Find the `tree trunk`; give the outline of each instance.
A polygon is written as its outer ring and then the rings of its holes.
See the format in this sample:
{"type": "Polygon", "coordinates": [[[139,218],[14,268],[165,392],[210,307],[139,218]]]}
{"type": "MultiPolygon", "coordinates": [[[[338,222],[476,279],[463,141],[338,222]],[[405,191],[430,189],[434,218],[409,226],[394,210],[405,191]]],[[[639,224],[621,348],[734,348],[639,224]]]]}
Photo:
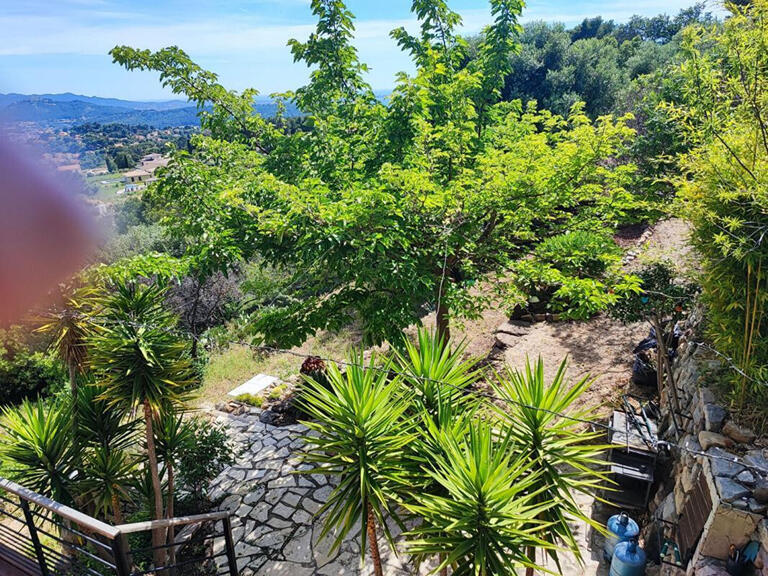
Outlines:
{"type": "MultiPolygon", "coordinates": [[[[144,408],[146,439],[149,465],[154,495],[154,516],[156,520],[163,520],[163,497],[159,474],[158,462],[154,440],[153,423],[154,415],[148,402],[144,402],[144,408]]],[[[153,547],[162,547],[165,543],[165,530],[161,528],[152,531],[152,537],[153,547]]],[[[161,548],[156,548],[154,554],[155,568],[163,567],[166,558],[165,549],[161,548]]]]}
{"type": "Polygon", "coordinates": [[[117,494],[114,490],[111,498],[112,502],[113,518],[115,525],[119,525],[123,524],[123,520],[122,513],[120,507],[120,502],[117,494]]]}
{"type": "MultiPolygon", "coordinates": [[[[166,513],[168,518],[171,519],[174,517],[174,504],[175,478],[173,465],[169,458],[166,464],[168,472],[168,494],[166,508],[166,513]]],[[[171,525],[168,529],[168,536],[167,536],[169,547],[169,563],[172,567],[176,561],[175,547],[174,543],[175,537],[175,528],[171,525]]],[[[174,576],[176,572],[175,568],[171,568],[169,572],[170,576],[174,576]]]]}
{"type": "Polygon", "coordinates": [[[375,576],[383,576],[383,572],[376,534],[375,518],[373,512],[372,506],[369,502],[367,505],[367,525],[366,527],[370,550],[374,567],[374,572],[375,576]]]}
{"type": "Polygon", "coordinates": [[[443,339],[444,344],[447,344],[450,340],[450,331],[449,308],[445,303],[441,301],[436,312],[436,327],[438,336],[443,339]]]}
{"type": "MultiPolygon", "coordinates": [[[[535,547],[529,547],[527,553],[529,561],[534,565],[536,561],[536,551],[535,547]]],[[[534,576],[534,566],[527,566],[525,571],[526,576],[534,576]]]]}

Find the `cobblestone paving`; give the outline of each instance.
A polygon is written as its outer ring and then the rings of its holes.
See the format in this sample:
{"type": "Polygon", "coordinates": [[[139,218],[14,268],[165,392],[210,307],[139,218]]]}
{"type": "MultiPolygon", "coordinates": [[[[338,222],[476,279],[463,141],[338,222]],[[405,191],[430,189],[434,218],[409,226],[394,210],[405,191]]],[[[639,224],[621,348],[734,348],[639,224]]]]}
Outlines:
{"type": "MultiPolygon", "coordinates": [[[[300,463],[299,453],[304,442],[299,437],[308,430],[300,424],[278,427],[259,422],[259,409],[251,409],[251,413],[238,416],[216,411],[216,420],[229,426],[231,436],[244,451],[235,465],[225,470],[212,484],[211,497],[215,500],[223,499],[219,507],[233,512],[233,537],[241,576],[302,576],[315,574],[323,576],[362,575],[373,574],[370,558],[360,567],[359,526],[337,551],[331,552],[333,537],[319,538],[323,523],[315,516],[333,488],[325,476],[294,474],[297,470],[308,469],[308,465],[300,463]]],[[[385,573],[394,576],[417,573],[413,566],[404,566],[404,556],[391,553],[382,538],[380,546],[385,564],[385,573]]],[[[217,540],[216,553],[223,552],[223,543],[217,540]]],[[[216,560],[223,563],[227,560],[223,557],[216,560]]]]}

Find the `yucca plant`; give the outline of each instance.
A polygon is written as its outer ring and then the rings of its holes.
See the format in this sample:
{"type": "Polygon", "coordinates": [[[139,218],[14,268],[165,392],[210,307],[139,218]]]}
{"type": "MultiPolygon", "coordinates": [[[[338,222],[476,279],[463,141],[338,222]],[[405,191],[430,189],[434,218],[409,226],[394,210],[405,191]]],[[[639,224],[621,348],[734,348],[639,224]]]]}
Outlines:
{"type": "Polygon", "coordinates": [[[516,567],[532,565],[526,551],[532,546],[550,547],[540,535],[546,524],[541,519],[549,505],[538,501],[538,473],[528,467],[528,461],[514,453],[514,439],[509,431],[499,434],[490,423],[479,421],[470,424],[466,434],[460,437],[449,434],[442,434],[440,450],[429,454],[430,464],[425,471],[442,490],[439,494],[420,492],[414,494],[414,502],[405,506],[422,520],[420,525],[408,533],[407,550],[419,559],[437,556],[440,560],[433,572],[443,571],[450,566],[456,576],[470,576],[514,575],[516,567]]]}
{"type": "Polygon", "coordinates": [[[454,347],[440,334],[422,327],[418,331],[416,344],[406,338],[401,349],[395,349],[395,359],[397,370],[403,374],[403,383],[414,391],[414,402],[428,413],[436,417],[439,408],[444,409],[463,401],[465,389],[475,383],[480,378],[480,373],[477,369],[477,359],[464,358],[466,345],[463,341],[454,347]]]}
{"type": "Polygon", "coordinates": [[[72,441],[71,406],[68,402],[52,403],[24,401],[17,407],[5,407],[0,418],[0,457],[12,477],[31,490],[48,496],[64,504],[72,504],[73,500],[72,483],[76,470],[75,466],[77,454],[72,441]]]}
{"type": "MultiPolygon", "coordinates": [[[[174,332],[178,319],[166,309],[164,289],[156,285],[144,285],[134,282],[116,282],[113,293],[102,300],[103,312],[99,319],[102,327],[91,340],[91,365],[101,377],[105,389],[103,395],[110,406],[131,414],[141,410],[143,414],[147,459],[154,492],[154,517],[157,521],[164,517],[163,491],[161,486],[154,428],[165,411],[185,400],[191,383],[192,368],[186,343],[174,332]]],[[[155,560],[157,566],[164,564],[166,556],[162,547],[165,543],[165,530],[153,530],[153,545],[156,549],[155,560]]]]}
{"type": "Polygon", "coordinates": [[[78,484],[78,490],[92,506],[96,514],[106,515],[111,512],[114,523],[118,525],[123,523],[123,517],[121,509],[121,503],[130,498],[130,487],[135,478],[137,468],[135,459],[123,450],[111,450],[102,446],[88,451],[82,462],[84,474],[82,479],[78,484]]]}
{"type": "Polygon", "coordinates": [[[65,298],[63,307],[54,310],[47,314],[43,324],[35,330],[52,336],[52,346],[68,370],[72,398],[77,398],[77,376],[84,373],[87,367],[87,341],[92,328],[89,317],[94,313],[95,293],[91,288],[83,288],[74,292],[65,298]]]}
{"type": "Polygon", "coordinates": [[[100,448],[107,451],[123,450],[136,443],[137,421],[129,414],[111,405],[105,394],[106,388],[100,383],[89,383],[78,388],[76,410],[78,414],[77,425],[77,433],[80,444],[84,449],[93,449],[100,448]]]}
{"type": "MultiPolygon", "coordinates": [[[[582,404],[581,397],[593,382],[588,376],[571,385],[565,377],[567,360],[562,362],[553,378],[548,383],[545,377],[543,362],[540,357],[534,365],[527,360],[524,372],[508,370],[493,384],[496,394],[507,402],[503,407],[495,406],[504,426],[510,429],[515,445],[514,449],[524,458],[528,468],[535,472],[531,486],[538,502],[550,504],[536,517],[542,528],[538,536],[551,545],[545,548],[559,569],[560,565],[556,546],[565,546],[581,562],[581,553],[569,522],[584,522],[600,530],[596,522],[580,510],[574,497],[579,492],[592,494],[608,481],[601,470],[604,464],[602,457],[605,447],[595,444],[599,434],[585,429],[583,423],[557,415],[565,413],[574,419],[592,419],[592,408],[582,404]]],[[[535,562],[535,547],[529,549],[530,563],[526,574],[532,575],[535,562]]]]}
{"type": "Polygon", "coordinates": [[[387,366],[377,369],[375,356],[366,367],[362,354],[352,353],[344,375],[334,363],[326,367],[330,389],[307,377],[302,387],[299,402],[305,412],[314,419],[304,423],[314,434],[307,437],[305,461],[317,465],[307,472],[332,476],[338,479],[338,483],[319,512],[325,516],[321,539],[336,529],[332,550],[336,550],[358,522],[361,526],[361,555],[364,559],[368,543],[376,576],[383,574],[377,539],[377,525],[381,527],[391,547],[394,543],[386,522],[387,516],[399,521],[394,505],[397,490],[407,475],[406,447],[413,440],[412,425],[404,416],[409,405],[409,399],[398,378],[390,378],[387,366]]]}
{"type": "MultiPolygon", "coordinates": [[[[173,519],[174,513],[175,487],[175,473],[183,451],[193,440],[194,429],[185,423],[183,416],[167,410],[162,416],[155,429],[157,451],[165,467],[167,482],[166,516],[173,519]]],[[[175,537],[175,531],[173,525],[168,529],[167,542],[172,545],[175,537]]],[[[170,545],[170,563],[175,564],[175,547],[170,545]]]]}

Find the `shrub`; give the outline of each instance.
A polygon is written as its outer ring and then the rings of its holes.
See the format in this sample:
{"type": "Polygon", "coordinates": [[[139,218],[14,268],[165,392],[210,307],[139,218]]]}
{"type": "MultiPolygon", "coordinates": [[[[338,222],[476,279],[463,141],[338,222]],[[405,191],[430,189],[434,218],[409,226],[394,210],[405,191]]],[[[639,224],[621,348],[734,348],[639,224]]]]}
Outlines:
{"type": "Polygon", "coordinates": [[[195,503],[202,503],[207,496],[207,488],[211,481],[218,476],[220,472],[235,462],[236,452],[225,430],[220,426],[199,417],[185,420],[184,425],[191,429],[190,440],[181,451],[177,471],[180,490],[189,494],[195,503]]]}
{"type": "Polygon", "coordinates": [[[25,399],[47,394],[65,381],[66,376],[63,368],[52,354],[36,351],[24,343],[16,341],[8,333],[0,332],[0,405],[9,404],[15,404],[25,399]]]}
{"type": "Polygon", "coordinates": [[[567,319],[586,319],[606,309],[623,295],[637,291],[637,279],[632,276],[623,275],[620,270],[621,250],[609,236],[585,231],[576,231],[550,238],[541,243],[534,252],[534,258],[519,261],[513,268],[515,295],[521,310],[536,313],[551,312],[560,314],[567,319]]]}

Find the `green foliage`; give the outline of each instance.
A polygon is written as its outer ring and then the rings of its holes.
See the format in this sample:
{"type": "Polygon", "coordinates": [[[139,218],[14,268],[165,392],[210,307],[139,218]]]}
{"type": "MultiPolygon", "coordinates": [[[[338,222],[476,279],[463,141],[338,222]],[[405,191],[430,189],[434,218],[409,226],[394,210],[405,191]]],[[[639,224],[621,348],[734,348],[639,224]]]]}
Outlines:
{"type": "Polygon", "coordinates": [[[574,231],[546,239],[535,248],[534,258],[518,261],[514,267],[512,301],[520,300],[520,309],[533,313],[552,312],[561,314],[564,318],[577,319],[586,319],[616,303],[623,296],[637,291],[637,278],[621,273],[620,265],[622,252],[611,237],[604,234],[585,231],[574,231]]]}
{"type": "Polygon", "coordinates": [[[563,361],[551,381],[545,380],[543,363],[540,357],[534,366],[528,361],[524,372],[510,371],[500,376],[494,387],[496,394],[509,402],[497,408],[499,415],[509,428],[514,448],[528,468],[536,471],[527,487],[534,501],[543,507],[536,517],[543,524],[530,526],[540,539],[548,543],[547,552],[560,568],[557,546],[564,546],[580,560],[581,552],[572,527],[574,522],[587,524],[599,530],[598,524],[580,509],[575,498],[577,493],[593,493],[608,481],[600,469],[604,462],[601,457],[603,447],[593,444],[600,434],[583,430],[580,422],[556,414],[567,414],[572,418],[585,420],[591,418],[593,409],[583,407],[581,398],[593,381],[586,377],[571,386],[565,376],[567,361],[563,361]]]}
{"type": "Polygon", "coordinates": [[[33,398],[39,395],[45,395],[57,387],[66,380],[66,374],[62,366],[52,354],[41,351],[37,351],[23,342],[19,342],[15,336],[6,332],[0,331],[0,404],[15,404],[26,398],[33,398]]]}
{"type": "Polygon", "coordinates": [[[199,417],[191,417],[184,420],[183,425],[186,430],[186,439],[178,457],[177,471],[180,488],[189,495],[198,506],[207,496],[208,486],[225,468],[234,464],[237,453],[225,429],[221,426],[199,417]]]}
{"type": "Polygon", "coordinates": [[[698,27],[687,30],[684,45],[686,59],[682,66],[684,103],[675,110],[697,146],[680,160],[684,176],[677,184],[684,214],[694,225],[692,240],[701,257],[703,298],[709,309],[709,335],[718,349],[738,365],[734,373],[734,398],[742,407],[749,391],[765,399],[765,383],[768,379],[768,323],[763,322],[768,291],[766,268],[768,257],[768,219],[765,208],[768,204],[768,103],[765,98],[768,82],[768,2],[757,0],[743,7],[729,6],[733,13],[721,29],[698,27]]]}
{"type": "Polygon", "coordinates": [[[696,284],[683,280],[676,275],[674,266],[669,262],[657,262],[638,272],[639,284],[639,290],[627,294],[616,302],[611,311],[612,315],[626,323],[630,323],[648,320],[655,316],[672,325],[683,317],[683,313],[689,309],[698,290],[696,284]]]}
{"type": "Polygon", "coordinates": [[[439,422],[439,412],[461,402],[466,388],[472,386],[480,377],[476,359],[464,359],[466,344],[461,343],[453,347],[440,335],[422,327],[418,330],[416,343],[405,338],[402,350],[395,350],[396,367],[403,375],[403,385],[414,393],[413,399],[418,412],[423,412],[439,422]]]}
{"type": "MultiPolygon", "coordinates": [[[[370,369],[361,354],[352,353],[344,375],[334,363],[326,367],[330,390],[307,377],[298,400],[302,410],[314,419],[304,423],[314,434],[307,437],[308,447],[304,458],[313,466],[308,472],[333,476],[339,481],[318,513],[326,515],[321,538],[336,530],[332,550],[336,550],[356,524],[370,527],[362,531],[361,556],[365,556],[372,521],[380,526],[391,546],[393,542],[386,520],[388,516],[398,519],[395,503],[396,492],[407,475],[405,449],[414,437],[404,415],[409,405],[408,393],[404,393],[399,378],[390,379],[386,367],[370,369]]],[[[375,366],[375,358],[371,358],[370,366],[375,366]]]]}
{"type": "Polygon", "coordinates": [[[526,557],[529,546],[550,547],[540,535],[548,528],[540,518],[555,502],[539,503],[539,473],[525,456],[516,454],[513,437],[508,433],[498,434],[488,422],[474,422],[469,427],[468,434],[462,438],[444,437],[440,452],[429,454],[427,473],[442,489],[443,494],[414,493],[415,504],[407,504],[408,508],[424,521],[408,534],[407,550],[419,557],[440,556],[440,561],[434,572],[451,565],[453,574],[465,576],[490,575],[513,575],[518,567],[535,565],[526,557]]]}
{"type": "Polygon", "coordinates": [[[236,396],[235,400],[248,405],[257,407],[261,407],[264,401],[263,395],[245,394],[241,394],[236,396]]]}
{"type": "Polygon", "coordinates": [[[140,197],[135,196],[131,196],[121,203],[117,205],[114,216],[116,229],[119,234],[124,234],[131,228],[140,225],[145,225],[149,224],[147,212],[147,207],[140,197]]]}
{"type": "Polygon", "coordinates": [[[195,137],[193,151],[176,151],[162,181],[145,196],[173,237],[183,242],[194,274],[223,273],[258,254],[273,268],[293,272],[288,284],[295,289],[294,298],[269,302],[255,309],[251,327],[256,339],[285,346],[300,343],[320,329],[340,329],[354,319],[362,322],[365,342],[397,341],[403,328],[416,322],[440,301],[439,320],[477,316],[488,303],[469,294],[474,285],[489,275],[502,274],[542,239],[592,222],[608,227],[632,215],[638,206],[628,190],[634,168],[609,162],[633,136],[625,118],[604,117],[592,123],[579,105],[561,117],[516,103],[497,103],[508,55],[513,51],[520,3],[500,0],[491,3],[493,21],[478,44],[478,59],[469,59],[468,44],[455,33],[461,18],[443,2],[415,1],[412,8],[421,25],[417,36],[398,29],[392,36],[415,58],[415,76],[401,75],[388,103],[377,101],[361,78],[364,68],[351,45],[353,18],[342,1],[315,1],[312,5],[319,24],[307,43],[291,42],[294,57],[314,67],[309,85],[288,96],[309,112],[312,130],[287,134],[278,123],[268,125],[247,105],[249,91],[240,95],[224,90],[214,75],[199,68],[176,47],[155,52],[116,47],[112,55],[127,68],[158,70],[165,85],[213,108],[200,112],[211,135],[195,137]]]}
{"type": "Polygon", "coordinates": [[[189,392],[191,371],[187,344],[175,333],[176,317],[168,311],[164,301],[165,291],[156,285],[143,285],[136,282],[114,284],[112,293],[105,297],[102,303],[103,312],[98,319],[102,327],[92,338],[92,365],[96,373],[103,379],[104,393],[110,404],[126,412],[133,412],[147,405],[154,414],[160,414],[170,406],[180,403],[189,392]]]}
{"type": "Polygon", "coordinates": [[[71,405],[64,402],[57,403],[33,402],[25,400],[17,408],[5,407],[0,415],[0,457],[5,472],[31,490],[51,497],[64,504],[70,504],[74,501],[71,482],[75,471],[76,453],[72,432],[71,405]]]}

